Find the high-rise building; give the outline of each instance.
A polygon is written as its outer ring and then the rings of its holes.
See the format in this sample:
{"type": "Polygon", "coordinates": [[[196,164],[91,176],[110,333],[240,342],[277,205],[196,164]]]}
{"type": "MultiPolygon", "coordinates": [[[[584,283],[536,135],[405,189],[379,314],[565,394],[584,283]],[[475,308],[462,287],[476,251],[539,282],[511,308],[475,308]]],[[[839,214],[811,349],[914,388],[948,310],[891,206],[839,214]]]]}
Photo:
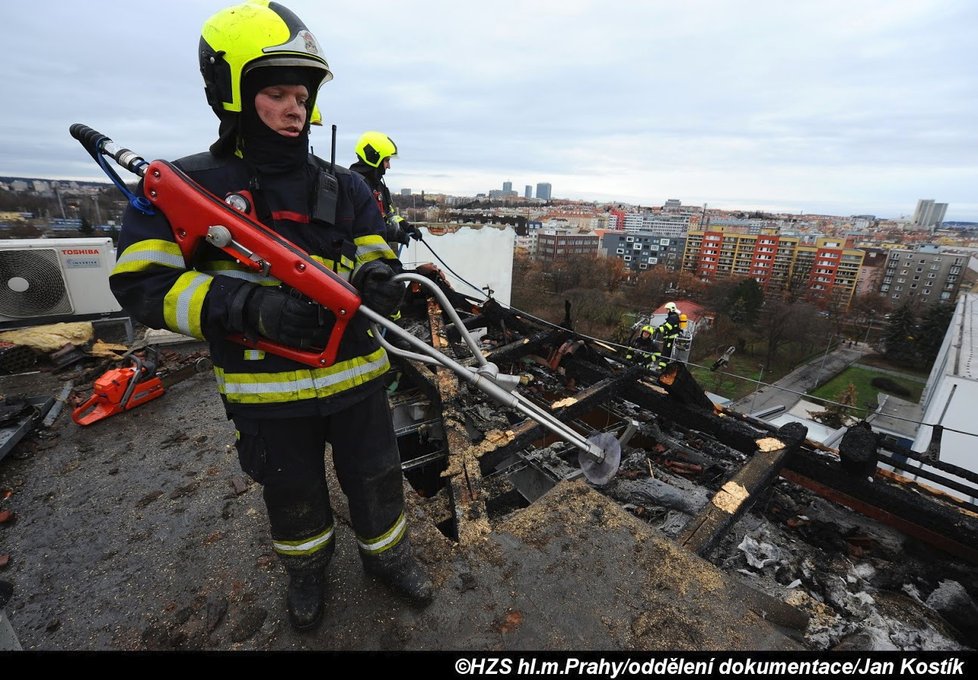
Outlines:
{"type": "Polygon", "coordinates": [[[919,199],[911,221],[914,226],[927,228],[941,225],[944,219],[947,208],[947,203],[937,203],[932,199],[919,199]]]}
{"type": "Polygon", "coordinates": [[[525,185],[525,187],[524,198],[529,199],[533,198],[532,197],[532,186],[530,185],[525,185]]]}
{"type": "Polygon", "coordinates": [[[503,191],[508,193],[512,191],[512,183],[511,181],[507,181],[503,183],[503,191]]]}
{"type": "Polygon", "coordinates": [[[536,198],[543,200],[551,200],[552,187],[550,183],[538,183],[536,186],[536,198]]]}
{"type": "Polygon", "coordinates": [[[598,255],[599,238],[596,234],[582,233],[572,233],[568,231],[554,230],[543,230],[538,235],[535,255],[537,259],[552,260],[566,259],[573,256],[590,255],[598,255]]]}
{"type": "Polygon", "coordinates": [[[623,229],[628,232],[648,232],[662,236],[683,237],[688,230],[690,219],[688,215],[680,215],[644,212],[637,212],[633,213],[624,213],[623,229]]]}
{"type": "Polygon", "coordinates": [[[800,237],[780,235],[776,229],[764,229],[760,235],[729,231],[722,227],[710,227],[709,231],[690,231],[687,238],[682,268],[705,280],[753,277],[766,290],[782,291],[791,290],[806,291],[805,296],[815,302],[825,303],[832,301],[848,306],[853,296],[864,255],[863,251],[846,247],[838,238],[818,237],[814,243],[803,243],[800,237]]]}
{"type": "Polygon", "coordinates": [[[669,269],[677,270],[681,267],[685,246],[685,238],[666,237],[646,231],[632,232],[609,231],[602,234],[601,249],[606,256],[621,259],[630,270],[637,271],[644,270],[657,266],[664,266],[669,269]]]}
{"type": "Polygon", "coordinates": [[[970,255],[949,252],[935,246],[923,246],[915,250],[901,250],[893,249],[888,252],[885,269],[879,291],[898,306],[913,298],[917,304],[940,303],[954,302],[960,289],[964,273],[967,268],[970,255]]]}

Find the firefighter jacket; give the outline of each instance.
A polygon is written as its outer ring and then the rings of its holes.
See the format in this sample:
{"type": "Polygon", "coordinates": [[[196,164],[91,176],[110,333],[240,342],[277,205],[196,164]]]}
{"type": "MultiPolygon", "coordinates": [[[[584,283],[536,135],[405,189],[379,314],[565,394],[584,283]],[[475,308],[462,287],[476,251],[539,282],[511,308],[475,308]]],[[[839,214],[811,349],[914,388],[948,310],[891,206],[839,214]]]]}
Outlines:
{"type": "Polygon", "coordinates": [[[680,318],[678,312],[670,311],[667,316],[666,320],[657,328],[657,333],[662,336],[665,341],[670,344],[677,338],[681,331],[680,318]]]}
{"type": "Polygon", "coordinates": [[[373,192],[374,198],[379,211],[387,225],[387,230],[384,238],[390,243],[398,242],[401,229],[400,223],[405,220],[400,214],[393,202],[390,191],[382,176],[378,174],[378,170],[359,160],[350,166],[350,170],[362,176],[367,184],[373,192]]]}
{"type": "Polygon", "coordinates": [[[632,343],[632,347],[644,352],[653,352],[656,348],[653,336],[644,337],[640,334],[632,343]]]}
{"type": "MultiPolygon", "coordinates": [[[[280,285],[278,280],[240,267],[229,255],[204,242],[190,263],[185,261],[164,214],[146,215],[130,206],[124,216],[116,266],[110,278],[111,289],[127,312],[148,327],[164,328],[209,342],[219,392],[229,415],[266,418],[324,415],[346,407],[381,386],[379,379],[389,368],[388,356],[371,334],[367,320],[360,314],[348,325],[334,365],[314,368],[226,340],[229,305],[236,291],[248,282],[263,285],[280,285]]],[[[241,158],[218,159],[206,152],[174,163],[202,186],[220,198],[236,193],[247,197],[259,207],[251,214],[345,279],[350,280],[355,270],[369,261],[385,258],[396,272],[401,271],[400,263],[382,236],[385,230],[368,187],[359,176],[337,167],[333,184],[324,162],[310,155],[307,166],[282,174],[262,176],[260,190],[249,191],[250,172],[241,158]],[[331,183],[336,192],[335,213],[330,222],[320,218],[319,199],[331,183]]],[[[323,309],[327,324],[332,313],[323,309]]]]}

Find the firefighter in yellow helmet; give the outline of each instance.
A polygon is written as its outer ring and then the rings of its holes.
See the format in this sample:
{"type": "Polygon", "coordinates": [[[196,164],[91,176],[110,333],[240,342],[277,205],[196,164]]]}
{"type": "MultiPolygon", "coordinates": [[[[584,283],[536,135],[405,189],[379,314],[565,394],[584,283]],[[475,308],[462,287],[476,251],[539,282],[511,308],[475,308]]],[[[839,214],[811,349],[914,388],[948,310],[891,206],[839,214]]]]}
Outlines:
{"type": "Polygon", "coordinates": [[[362,176],[374,193],[378,208],[387,225],[387,232],[385,237],[389,244],[407,244],[410,238],[421,239],[421,231],[400,215],[392,200],[391,194],[384,180],[385,173],[390,167],[391,158],[397,156],[397,146],[388,135],[377,131],[367,131],[362,134],[357,142],[355,150],[357,161],[349,168],[362,176]]]}
{"type": "Polygon", "coordinates": [[[639,335],[631,342],[629,351],[626,355],[626,359],[638,363],[648,363],[650,359],[654,356],[655,348],[655,328],[650,325],[644,325],[641,329],[639,335]]]}
{"type": "Polygon", "coordinates": [[[668,315],[665,320],[656,330],[656,335],[662,339],[662,347],[661,351],[656,353],[656,363],[659,370],[665,368],[671,355],[675,341],[683,330],[681,314],[677,306],[674,302],[667,302],[664,306],[668,315]]]}
{"type": "MultiPolygon", "coordinates": [[[[329,310],[281,286],[277,280],[240,266],[224,252],[204,244],[191,263],[184,260],[165,214],[146,215],[131,207],[124,215],[117,264],[110,278],[111,289],[127,311],[147,326],[172,330],[208,341],[222,402],[237,431],[237,449],[241,468],[263,487],[272,543],[289,577],[285,603],[291,624],[300,631],[315,627],[324,615],[325,569],[335,549],[335,527],[325,475],[325,444],[330,443],[337,476],[349,502],[351,520],[364,568],[403,595],[422,603],[432,596],[431,582],[412,554],[404,511],[400,458],[382,378],[389,368],[388,356],[363,322],[350,324],[333,366],[315,368],[227,341],[234,332],[299,348],[322,348],[329,339],[334,319],[329,310]]],[[[393,313],[404,294],[404,286],[392,280],[403,267],[383,238],[386,227],[361,176],[310,155],[308,134],[319,88],[333,76],[316,38],[296,15],[275,1],[255,0],[222,9],[203,24],[198,55],[208,102],[220,120],[219,138],[209,151],[174,162],[208,191],[230,202],[321,261],[357,288],[364,303],[381,314],[393,313]]]]}

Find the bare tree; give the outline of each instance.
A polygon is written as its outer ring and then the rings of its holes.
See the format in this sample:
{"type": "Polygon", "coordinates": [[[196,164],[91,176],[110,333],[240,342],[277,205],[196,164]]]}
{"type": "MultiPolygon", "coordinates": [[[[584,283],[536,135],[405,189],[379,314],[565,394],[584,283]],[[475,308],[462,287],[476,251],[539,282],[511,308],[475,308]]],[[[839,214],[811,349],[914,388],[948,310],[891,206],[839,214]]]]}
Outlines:
{"type": "Polygon", "coordinates": [[[759,333],[765,343],[765,370],[770,370],[781,348],[789,342],[803,340],[809,337],[813,328],[817,326],[817,309],[810,304],[770,298],[765,304],[757,325],[759,333]]]}

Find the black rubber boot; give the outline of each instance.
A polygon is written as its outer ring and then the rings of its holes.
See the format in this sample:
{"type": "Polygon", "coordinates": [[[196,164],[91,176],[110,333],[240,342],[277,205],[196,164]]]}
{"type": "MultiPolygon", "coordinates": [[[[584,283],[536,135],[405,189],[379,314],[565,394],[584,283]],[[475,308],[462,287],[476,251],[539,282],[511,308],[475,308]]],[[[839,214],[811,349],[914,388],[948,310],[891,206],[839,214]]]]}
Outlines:
{"type": "Polygon", "coordinates": [[[322,568],[310,570],[294,571],[289,571],[289,581],[286,600],[288,616],[291,624],[297,631],[306,631],[315,628],[322,620],[324,608],[325,584],[325,574],[322,568]]]}
{"type": "Polygon", "coordinates": [[[424,605],[430,602],[433,596],[433,586],[427,574],[413,555],[409,539],[405,537],[395,546],[376,555],[360,554],[366,571],[380,580],[398,594],[416,604],[424,605]]]}

